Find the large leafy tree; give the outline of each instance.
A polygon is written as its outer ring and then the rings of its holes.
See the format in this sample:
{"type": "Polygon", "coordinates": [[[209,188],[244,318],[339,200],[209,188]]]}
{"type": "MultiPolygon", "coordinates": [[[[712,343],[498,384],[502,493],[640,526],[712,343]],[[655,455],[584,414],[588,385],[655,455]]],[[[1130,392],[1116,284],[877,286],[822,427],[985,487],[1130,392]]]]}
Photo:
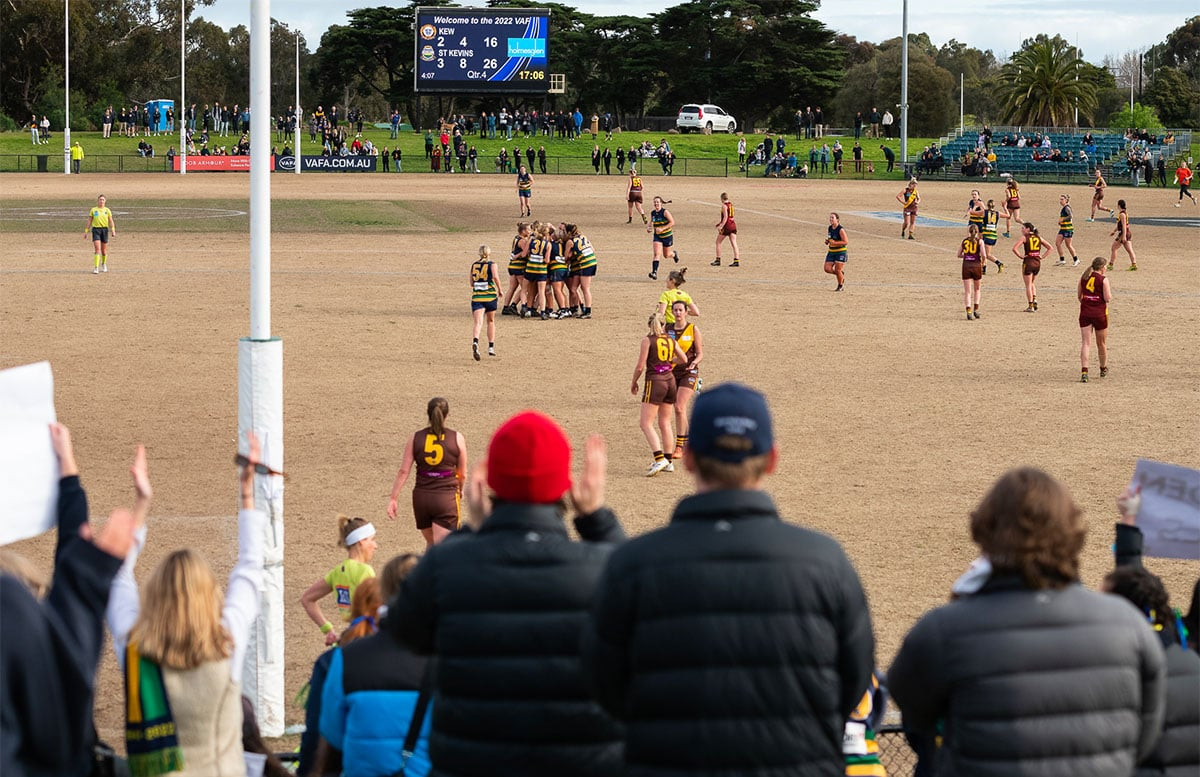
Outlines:
{"type": "Polygon", "coordinates": [[[996,95],[1000,72],[999,66],[990,50],[982,51],[952,38],[939,49],[935,58],[936,64],[949,72],[952,77],[961,74],[964,112],[985,123],[992,122],[999,118],[999,106],[996,95]]]}
{"type": "Polygon", "coordinates": [[[810,15],[819,5],[811,0],[694,0],[668,8],[654,17],[659,40],[668,41],[662,62],[669,86],[661,106],[673,112],[681,103],[702,101],[717,103],[737,117],[740,125],[748,128],[780,106],[827,103],[841,82],[843,53],[834,43],[834,33],[810,15]]]}
{"type": "Polygon", "coordinates": [[[1062,127],[1075,125],[1074,117],[1076,108],[1086,117],[1091,117],[1096,106],[1096,91],[1093,84],[1079,77],[1083,62],[1078,56],[1078,50],[1059,36],[1049,39],[1043,35],[1027,42],[1002,69],[999,94],[1004,118],[1015,123],[1028,125],[1062,127]]]}
{"type": "MultiPolygon", "coordinates": [[[[908,123],[910,134],[936,136],[946,131],[957,114],[956,108],[957,80],[944,68],[938,66],[924,47],[909,44],[909,106],[908,123]]],[[[870,61],[852,67],[846,72],[844,83],[834,102],[835,116],[838,122],[849,123],[857,111],[867,114],[871,107],[890,108],[900,102],[902,69],[902,49],[898,40],[883,43],[870,61]]],[[[900,122],[900,113],[896,108],[896,122],[900,122]]]]}
{"type": "Polygon", "coordinates": [[[1160,67],[1154,74],[1145,95],[1149,103],[1156,108],[1162,123],[1169,127],[1200,127],[1200,93],[1182,71],[1172,67],[1160,67]]]}

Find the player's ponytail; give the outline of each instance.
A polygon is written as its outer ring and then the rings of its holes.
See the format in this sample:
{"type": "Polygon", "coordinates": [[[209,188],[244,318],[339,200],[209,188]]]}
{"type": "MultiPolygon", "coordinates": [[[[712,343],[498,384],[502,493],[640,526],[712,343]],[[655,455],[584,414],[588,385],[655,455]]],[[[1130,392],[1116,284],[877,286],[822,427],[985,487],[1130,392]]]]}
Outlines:
{"type": "Polygon", "coordinates": [[[668,275],[668,280],[672,283],[675,288],[678,288],[686,282],[686,276],[687,268],[683,267],[677,270],[672,270],[668,275]]]}
{"type": "Polygon", "coordinates": [[[436,397],[429,400],[427,407],[427,414],[431,430],[439,437],[445,433],[445,419],[448,415],[449,411],[448,403],[446,399],[440,397],[436,397]]]}
{"type": "Polygon", "coordinates": [[[648,322],[648,326],[651,336],[663,336],[665,332],[665,320],[663,316],[656,311],[650,315],[648,322]]]}
{"type": "Polygon", "coordinates": [[[1101,270],[1105,266],[1106,260],[1102,257],[1098,256],[1093,259],[1088,268],[1082,274],[1080,282],[1081,284],[1090,276],[1092,272],[1101,270]]]}

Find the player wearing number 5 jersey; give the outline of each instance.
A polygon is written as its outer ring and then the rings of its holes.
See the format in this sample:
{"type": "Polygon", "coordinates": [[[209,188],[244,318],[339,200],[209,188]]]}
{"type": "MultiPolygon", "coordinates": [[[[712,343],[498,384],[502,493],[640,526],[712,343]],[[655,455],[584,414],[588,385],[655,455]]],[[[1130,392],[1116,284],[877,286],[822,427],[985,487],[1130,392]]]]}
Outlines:
{"type": "Polygon", "coordinates": [[[1104,275],[1105,265],[1104,257],[1095,257],[1092,262],[1090,269],[1084,273],[1079,282],[1077,293],[1080,304],[1079,322],[1081,334],[1081,382],[1087,382],[1091,336],[1094,331],[1099,357],[1101,378],[1108,373],[1106,341],[1108,324],[1107,304],[1113,299],[1109,279],[1104,275]]]}
{"type": "Polygon", "coordinates": [[[427,405],[428,426],[415,433],[405,447],[401,466],[396,475],[387,511],[390,518],[397,517],[398,497],[415,462],[417,471],[412,497],[413,511],[417,527],[425,538],[428,549],[459,527],[461,490],[467,470],[467,455],[464,436],[444,425],[449,412],[448,401],[436,396],[427,405]]]}
{"type": "Polygon", "coordinates": [[[653,452],[654,460],[645,474],[650,478],[662,471],[673,471],[671,460],[663,451],[664,441],[671,441],[671,419],[676,398],[676,383],[673,371],[674,366],[688,361],[686,355],[676,347],[675,341],[665,334],[664,318],[655,311],[648,320],[649,333],[642,340],[631,383],[631,393],[636,397],[639,392],[639,379],[644,369],[646,374],[642,395],[640,426],[653,452]]]}

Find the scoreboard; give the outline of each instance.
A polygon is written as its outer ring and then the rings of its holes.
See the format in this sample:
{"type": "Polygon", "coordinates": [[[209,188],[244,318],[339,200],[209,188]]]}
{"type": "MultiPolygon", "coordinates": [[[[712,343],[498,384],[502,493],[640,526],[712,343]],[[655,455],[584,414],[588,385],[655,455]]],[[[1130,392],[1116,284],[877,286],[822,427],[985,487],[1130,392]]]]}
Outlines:
{"type": "Polygon", "coordinates": [[[490,92],[542,94],[548,92],[547,51],[549,9],[515,8],[486,8],[418,7],[416,11],[415,60],[415,92],[490,92]]]}

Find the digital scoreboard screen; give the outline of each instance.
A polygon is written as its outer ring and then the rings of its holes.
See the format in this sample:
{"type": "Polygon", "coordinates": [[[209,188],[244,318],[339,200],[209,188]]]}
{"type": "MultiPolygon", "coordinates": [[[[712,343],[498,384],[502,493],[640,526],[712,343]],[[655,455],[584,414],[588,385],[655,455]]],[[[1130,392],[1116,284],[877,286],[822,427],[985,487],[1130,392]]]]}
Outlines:
{"type": "Polygon", "coordinates": [[[493,9],[438,7],[416,9],[416,49],[415,88],[417,92],[473,92],[546,93],[549,87],[547,68],[548,9],[510,8],[493,9]]]}

